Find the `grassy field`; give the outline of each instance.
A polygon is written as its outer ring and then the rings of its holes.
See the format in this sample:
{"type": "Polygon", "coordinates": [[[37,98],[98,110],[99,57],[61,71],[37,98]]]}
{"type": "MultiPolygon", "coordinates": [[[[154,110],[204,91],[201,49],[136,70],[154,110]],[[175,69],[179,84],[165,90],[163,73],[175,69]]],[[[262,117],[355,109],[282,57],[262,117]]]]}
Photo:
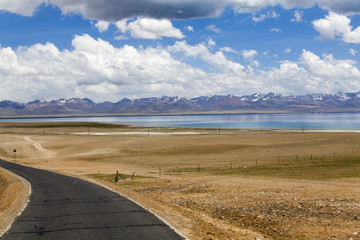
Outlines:
{"type": "Polygon", "coordinates": [[[257,237],[273,239],[350,239],[359,227],[360,207],[360,134],[353,132],[334,133],[326,132],[260,130],[208,129],[147,128],[114,124],[57,122],[59,123],[0,123],[0,156],[8,160],[98,181],[142,203],[172,223],[192,239],[253,239],[257,237]],[[118,182],[114,184],[116,170],[121,174],[118,182]]]}

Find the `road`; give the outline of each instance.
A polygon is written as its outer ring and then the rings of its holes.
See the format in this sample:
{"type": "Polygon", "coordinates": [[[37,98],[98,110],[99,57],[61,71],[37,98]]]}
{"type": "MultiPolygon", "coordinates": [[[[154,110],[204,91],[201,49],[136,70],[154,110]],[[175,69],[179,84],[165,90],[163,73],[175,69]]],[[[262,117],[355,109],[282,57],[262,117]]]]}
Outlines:
{"type": "Polygon", "coordinates": [[[163,222],[142,207],[120,195],[95,184],[79,179],[48,171],[31,168],[0,160],[0,167],[7,169],[26,179],[31,183],[32,191],[29,204],[20,216],[18,216],[8,232],[3,235],[2,239],[24,239],[28,240],[37,239],[84,239],[88,240],[115,239],[129,239],[133,240],[156,239],[184,239],[163,222]]]}

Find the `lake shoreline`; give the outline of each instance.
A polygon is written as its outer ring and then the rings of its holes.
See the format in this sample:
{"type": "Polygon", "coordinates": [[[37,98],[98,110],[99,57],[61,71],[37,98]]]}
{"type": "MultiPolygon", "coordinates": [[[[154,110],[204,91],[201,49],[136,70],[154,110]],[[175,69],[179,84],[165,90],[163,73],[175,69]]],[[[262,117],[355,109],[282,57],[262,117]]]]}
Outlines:
{"type": "Polygon", "coordinates": [[[195,112],[176,112],[172,113],[168,112],[162,113],[106,113],[82,114],[64,114],[42,115],[28,115],[0,116],[0,120],[13,119],[21,119],[42,118],[46,119],[59,118],[76,118],[99,117],[123,117],[158,116],[182,116],[205,115],[229,115],[252,114],[302,114],[325,113],[360,113],[360,109],[336,109],[330,110],[326,109],[318,110],[306,110],[302,111],[296,110],[250,110],[228,111],[217,111],[195,112]]]}
{"type": "Polygon", "coordinates": [[[32,118],[18,118],[0,119],[0,122],[40,122],[50,122],[54,123],[58,122],[70,122],[77,123],[86,122],[94,124],[98,123],[109,124],[119,124],[136,126],[149,128],[154,127],[186,128],[213,129],[262,129],[273,130],[275,129],[303,131],[308,130],[333,130],[337,131],[346,130],[360,130],[360,112],[352,112],[350,113],[264,113],[220,114],[164,115],[119,116],[75,117],[54,117],[40,118],[36,117],[32,118]]]}

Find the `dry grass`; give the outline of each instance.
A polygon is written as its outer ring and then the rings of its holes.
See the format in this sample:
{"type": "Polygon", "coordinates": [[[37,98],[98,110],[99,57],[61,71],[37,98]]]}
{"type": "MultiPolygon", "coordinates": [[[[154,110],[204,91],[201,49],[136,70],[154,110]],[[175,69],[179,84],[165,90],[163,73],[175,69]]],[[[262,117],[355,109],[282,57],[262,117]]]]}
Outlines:
{"type": "Polygon", "coordinates": [[[309,133],[268,130],[222,130],[219,136],[217,130],[209,129],[142,128],[119,125],[87,123],[10,123],[0,123],[0,156],[13,160],[13,149],[17,150],[15,160],[25,164],[83,177],[91,177],[135,199],[161,215],[193,239],[253,239],[257,237],[279,239],[336,239],[357,238],[353,234],[359,229],[358,220],[360,216],[360,184],[357,180],[360,176],[360,133],[309,133]],[[116,170],[128,178],[135,171],[137,176],[131,181],[119,181],[116,186],[113,182],[116,170]],[[133,135],[90,135],[99,132],[104,133],[119,132],[133,132],[133,135]],[[181,134],[183,132],[195,132],[199,134],[181,134]],[[156,135],[152,133],[164,133],[164,135],[156,135]],[[73,135],[81,132],[85,135],[73,135]]]}

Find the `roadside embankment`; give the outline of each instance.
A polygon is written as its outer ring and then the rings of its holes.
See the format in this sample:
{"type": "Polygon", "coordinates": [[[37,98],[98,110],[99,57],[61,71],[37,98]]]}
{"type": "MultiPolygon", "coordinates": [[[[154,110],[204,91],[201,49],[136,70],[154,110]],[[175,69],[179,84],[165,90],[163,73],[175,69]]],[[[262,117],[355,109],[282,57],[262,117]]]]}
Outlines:
{"type": "Polygon", "coordinates": [[[22,210],[27,202],[30,189],[30,184],[24,179],[4,169],[0,168],[0,236],[6,231],[15,218],[22,210]]]}

